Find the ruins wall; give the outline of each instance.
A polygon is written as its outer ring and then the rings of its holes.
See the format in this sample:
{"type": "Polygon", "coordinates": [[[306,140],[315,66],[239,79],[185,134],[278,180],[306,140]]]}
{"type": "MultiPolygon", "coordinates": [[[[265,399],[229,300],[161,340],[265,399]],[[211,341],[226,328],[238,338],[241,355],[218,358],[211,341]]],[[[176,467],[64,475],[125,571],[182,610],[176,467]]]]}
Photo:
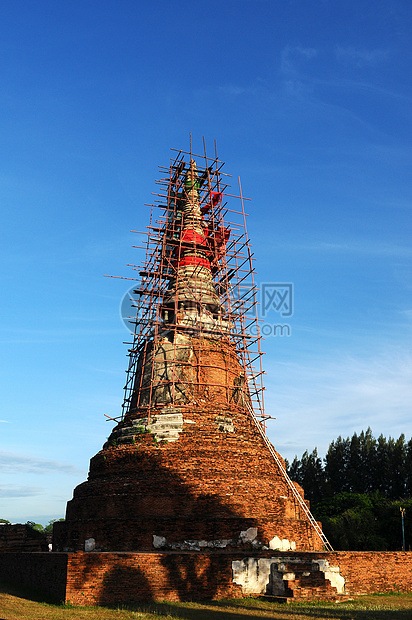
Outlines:
{"type": "Polygon", "coordinates": [[[339,565],[341,575],[345,578],[345,588],[350,595],[361,595],[379,592],[412,592],[412,552],[371,552],[365,551],[359,552],[347,551],[324,554],[330,564],[339,565]]]}
{"type": "Polygon", "coordinates": [[[66,597],[66,582],[68,571],[68,563],[69,555],[65,553],[35,552],[0,552],[0,582],[7,583],[21,587],[40,595],[47,601],[57,603],[64,602],[66,597]]]}
{"type": "MultiPolygon", "coordinates": [[[[0,553],[0,580],[42,591],[47,599],[56,601],[65,600],[77,605],[107,605],[117,603],[129,603],[154,599],[171,601],[188,600],[201,600],[239,597],[246,595],[241,586],[233,582],[232,562],[244,559],[247,555],[239,553],[92,553],[0,553]]],[[[323,559],[340,568],[340,574],[345,578],[345,593],[353,596],[381,592],[410,592],[412,588],[412,552],[353,552],[272,553],[248,554],[252,558],[292,558],[301,562],[323,559]]]]}
{"type": "Polygon", "coordinates": [[[37,531],[25,524],[2,524],[0,527],[0,552],[7,551],[13,551],[18,552],[23,551],[27,552],[44,551],[48,551],[48,542],[45,534],[37,531]]]}

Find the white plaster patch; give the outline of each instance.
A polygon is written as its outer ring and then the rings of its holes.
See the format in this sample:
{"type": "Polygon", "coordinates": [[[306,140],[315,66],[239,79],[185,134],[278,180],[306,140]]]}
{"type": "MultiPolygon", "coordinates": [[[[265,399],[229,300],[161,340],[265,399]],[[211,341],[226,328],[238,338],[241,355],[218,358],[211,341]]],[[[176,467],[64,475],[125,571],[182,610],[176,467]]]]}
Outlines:
{"type": "Polygon", "coordinates": [[[245,594],[262,594],[266,593],[270,578],[271,563],[272,565],[274,559],[262,558],[246,558],[239,561],[232,561],[232,566],[233,582],[242,586],[242,589],[245,594]]]}
{"type": "Polygon", "coordinates": [[[154,415],[151,417],[150,422],[147,417],[138,421],[145,429],[147,431],[151,432],[158,441],[165,440],[169,442],[173,442],[178,440],[180,432],[183,430],[183,414],[178,412],[178,408],[165,407],[160,414],[154,415]]]}
{"type": "Polygon", "coordinates": [[[162,536],[153,535],[153,544],[154,548],[158,549],[164,547],[166,544],[166,538],[162,536]]]}
{"type": "Polygon", "coordinates": [[[235,432],[235,428],[234,427],[232,418],[231,418],[224,416],[216,416],[216,421],[219,427],[219,430],[223,432],[235,432]]]}
{"type": "Polygon", "coordinates": [[[318,565],[320,571],[324,573],[325,578],[331,582],[331,586],[336,588],[338,594],[345,594],[345,581],[344,576],[340,575],[340,571],[339,566],[330,566],[328,560],[324,559],[320,559],[318,560],[313,560],[311,564],[318,565]]]}
{"type": "Polygon", "coordinates": [[[277,536],[274,536],[269,542],[269,548],[272,550],[287,551],[292,550],[296,550],[296,545],[295,541],[290,541],[287,539],[281,539],[277,536]]]}
{"type": "Polygon", "coordinates": [[[257,528],[252,527],[240,532],[240,539],[241,539],[243,543],[251,542],[256,539],[257,533],[257,528]]]}
{"type": "MultiPolygon", "coordinates": [[[[286,596],[286,586],[288,581],[295,581],[299,576],[299,565],[304,564],[302,559],[291,556],[285,560],[279,557],[261,558],[260,559],[251,557],[245,558],[239,561],[232,561],[232,568],[233,582],[242,586],[242,590],[244,594],[271,594],[275,596],[286,596]],[[295,571],[290,570],[291,563],[296,567],[295,571]]],[[[338,566],[330,566],[326,559],[312,560],[312,571],[322,571],[326,579],[330,581],[332,586],[336,588],[338,594],[344,594],[345,590],[344,586],[345,582],[344,578],[340,575],[338,566]]],[[[305,570],[301,576],[309,576],[311,573],[305,570]]]]}
{"type": "Polygon", "coordinates": [[[199,551],[206,548],[210,548],[223,549],[235,542],[231,539],[218,539],[209,541],[203,540],[185,540],[181,542],[167,542],[166,538],[162,536],[153,535],[153,546],[157,549],[163,548],[164,549],[199,551]]]}
{"type": "Polygon", "coordinates": [[[85,541],[84,548],[85,552],[90,552],[95,550],[95,546],[96,546],[94,538],[90,538],[86,540],[85,541]]]}

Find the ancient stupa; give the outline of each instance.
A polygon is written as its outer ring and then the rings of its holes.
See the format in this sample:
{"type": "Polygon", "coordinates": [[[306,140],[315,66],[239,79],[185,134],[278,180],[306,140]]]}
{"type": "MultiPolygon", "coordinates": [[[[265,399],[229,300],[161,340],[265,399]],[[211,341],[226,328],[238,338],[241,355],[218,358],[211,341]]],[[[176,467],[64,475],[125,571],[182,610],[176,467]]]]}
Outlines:
{"type": "Polygon", "coordinates": [[[251,250],[247,232],[240,184],[235,196],[229,185],[230,177],[222,172],[222,161],[177,150],[169,168],[163,168],[157,203],[153,205],[145,243],[146,259],[139,268],[133,295],[136,314],[129,319],[134,326],[123,411],[102,450],[91,459],[88,480],[75,488],[73,498],[67,505],[66,521],[55,525],[54,550],[153,551],[246,549],[321,550],[326,543],[320,527],[312,518],[301,488],[287,477],[283,461],[265,436],[260,345],[251,250]]]}

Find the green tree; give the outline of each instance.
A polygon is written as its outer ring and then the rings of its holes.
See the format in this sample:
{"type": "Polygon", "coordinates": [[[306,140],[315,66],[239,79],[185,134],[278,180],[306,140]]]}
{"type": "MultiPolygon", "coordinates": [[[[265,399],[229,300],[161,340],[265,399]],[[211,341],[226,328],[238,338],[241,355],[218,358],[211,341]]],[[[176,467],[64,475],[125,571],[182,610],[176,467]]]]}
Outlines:
{"type": "Polygon", "coordinates": [[[359,440],[360,470],[358,476],[361,479],[362,483],[359,487],[361,493],[368,493],[373,492],[376,488],[375,478],[376,476],[376,441],[372,434],[371,428],[369,426],[366,432],[362,431],[359,436],[359,440]]]}
{"type": "Polygon", "coordinates": [[[54,519],[50,520],[47,526],[45,526],[44,531],[47,534],[52,534],[53,532],[53,524],[56,522],[65,521],[64,517],[59,519],[54,519]]]}
{"type": "Polygon", "coordinates": [[[315,517],[322,522],[324,532],[335,549],[340,550],[386,550],[388,546],[385,536],[381,532],[381,527],[376,515],[376,502],[385,501],[384,498],[370,496],[369,494],[363,494],[347,492],[342,492],[316,506],[315,517]]]}
{"type": "Polygon", "coordinates": [[[350,485],[347,477],[347,473],[349,468],[350,456],[350,442],[349,438],[344,440],[340,435],[335,441],[332,441],[328,449],[325,459],[325,469],[326,481],[330,492],[337,493],[345,492],[350,490],[350,485]]]}
{"type": "Polygon", "coordinates": [[[412,497],[412,439],[406,444],[405,469],[405,491],[406,497],[412,497]]]}
{"type": "Polygon", "coordinates": [[[26,527],[27,526],[34,530],[42,533],[44,532],[44,528],[43,525],[35,523],[36,522],[31,521],[27,521],[26,523],[26,527]]]}
{"type": "Polygon", "coordinates": [[[322,522],[325,534],[336,549],[343,550],[399,550],[402,546],[401,519],[399,508],[405,508],[405,540],[407,550],[412,546],[412,438],[407,443],[403,434],[396,440],[390,437],[388,440],[381,434],[377,440],[373,437],[372,430],[368,429],[345,439],[340,436],[330,444],[323,464],[315,448],[310,455],[306,450],[300,459],[296,456],[288,470],[290,477],[302,485],[306,496],[311,502],[311,509],[315,517],[322,522]]]}
{"type": "Polygon", "coordinates": [[[405,483],[406,473],[405,469],[406,459],[406,452],[405,437],[403,433],[397,440],[389,438],[389,458],[390,468],[389,472],[388,497],[395,499],[400,498],[405,496],[406,487],[405,483]]]}
{"type": "Polygon", "coordinates": [[[376,453],[375,476],[374,481],[375,487],[381,494],[386,496],[389,485],[390,458],[388,444],[385,437],[381,434],[377,440],[376,453]]]}
{"type": "Polygon", "coordinates": [[[296,456],[289,469],[289,477],[300,484],[304,490],[306,499],[313,503],[319,502],[323,499],[325,491],[325,479],[322,461],[318,455],[316,447],[310,455],[306,450],[299,461],[296,456]]]}

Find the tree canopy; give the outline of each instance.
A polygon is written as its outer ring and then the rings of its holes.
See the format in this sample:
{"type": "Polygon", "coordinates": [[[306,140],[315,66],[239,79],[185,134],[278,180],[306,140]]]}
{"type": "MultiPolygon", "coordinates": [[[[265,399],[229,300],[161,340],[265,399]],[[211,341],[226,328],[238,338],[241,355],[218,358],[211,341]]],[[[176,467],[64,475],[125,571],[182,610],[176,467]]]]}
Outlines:
{"type": "Polygon", "coordinates": [[[66,520],[63,518],[59,518],[61,519],[53,519],[49,521],[48,525],[44,526],[31,521],[27,521],[26,524],[28,526],[35,530],[45,534],[52,534],[53,530],[53,524],[57,521],[62,521],[66,520]]]}
{"type": "Polygon", "coordinates": [[[407,549],[412,542],[412,439],[406,441],[403,433],[398,439],[386,438],[382,435],[375,439],[370,428],[345,439],[340,436],[331,443],[323,461],[318,455],[316,447],[310,454],[306,450],[300,459],[296,457],[288,468],[289,476],[303,487],[306,497],[311,503],[311,509],[315,517],[322,521],[325,534],[336,549],[367,550],[393,550],[400,549],[402,545],[401,518],[400,507],[406,508],[404,523],[407,549]]]}

